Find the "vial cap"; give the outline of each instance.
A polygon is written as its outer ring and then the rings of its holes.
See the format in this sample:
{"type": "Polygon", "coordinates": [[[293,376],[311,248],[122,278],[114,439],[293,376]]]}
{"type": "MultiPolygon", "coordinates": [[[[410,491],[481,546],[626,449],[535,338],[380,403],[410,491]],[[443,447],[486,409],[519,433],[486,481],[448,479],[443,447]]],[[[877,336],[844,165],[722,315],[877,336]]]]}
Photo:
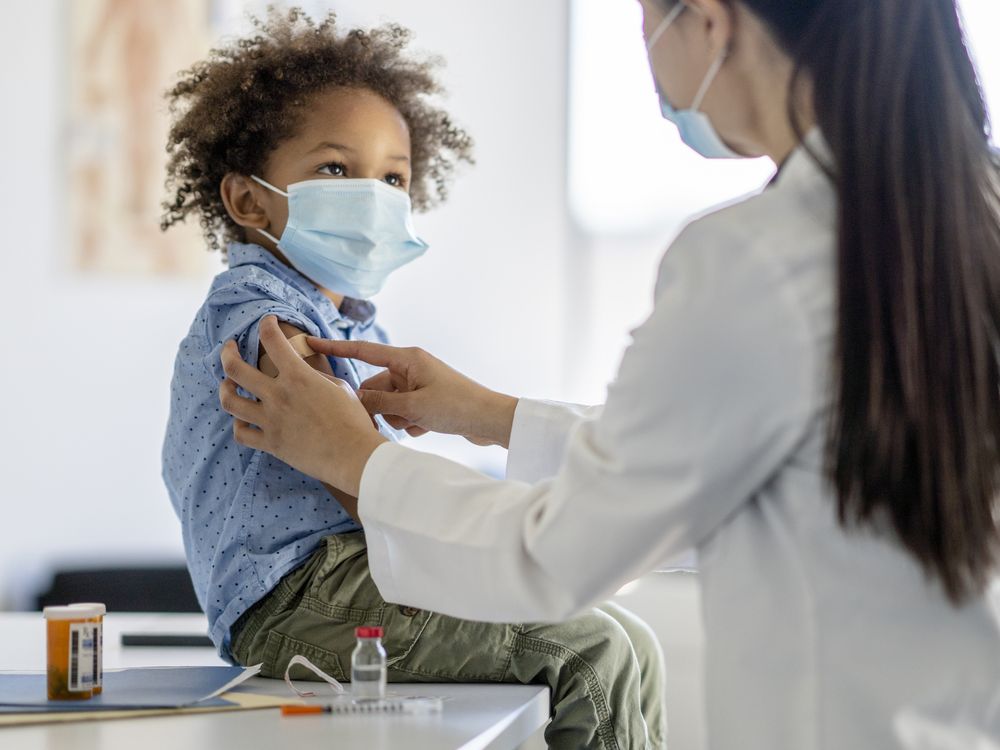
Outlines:
{"type": "Polygon", "coordinates": [[[91,611],[93,616],[98,617],[102,617],[106,615],[107,611],[106,605],[102,603],[75,603],[68,605],[72,608],[77,609],[86,609],[91,611]]]}
{"type": "Polygon", "coordinates": [[[382,627],[357,627],[355,632],[357,638],[382,638],[384,631],[382,627]]]}
{"type": "Polygon", "coordinates": [[[89,610],[67,606],[48,606],[43,609],[43,615],[46,620],[79,621],[84,621],[92,616],[89,610]]]}

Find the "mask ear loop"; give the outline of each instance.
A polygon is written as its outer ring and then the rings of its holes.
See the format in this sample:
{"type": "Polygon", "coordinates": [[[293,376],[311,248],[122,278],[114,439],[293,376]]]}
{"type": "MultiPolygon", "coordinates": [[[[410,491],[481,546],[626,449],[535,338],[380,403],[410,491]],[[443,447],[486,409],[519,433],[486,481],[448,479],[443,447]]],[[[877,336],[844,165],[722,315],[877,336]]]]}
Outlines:
{"type": "Polygon", "coordinates": [[[285,197],[289,197],[289,193],[281,190],[272,185],[266,181],[254,175],[251,175],[251,179],[259,184],[272,191],[285,197]]]}
{"type": "Polygon", "coordinates": [[[322,670],[302,655],[294,655],[289,661],[284,674],[284,680],[287,686],[296,694],[301,698],[313,697],[317,694],[311,690],[301,690],[295,685],[290,676],[292,666],[301,665],[309,670],[325,682],[329,684],[335,694],[341,695],[346,693],[346,690],[342,684],[333,677],[322,670]]]}
{"type": "Polygon", "coordinates": [[[646,44],[647,53],[651,51],[662,36],[669,28],[681,13],[685,10],[686,6],[683,2],[678,2],[678,5],[664,18],[650,37],[646,44]]]}
{"type": "MultiPolygon", "coordinates": [[[[272,185],[266,181],[254,175],[251,175],[251,179],[259,184],[272,191],[287,198],[289,197],[289,193],[281,190],[272,185]]],[[[276,245],[279,245],[279,239],[275,237],[270,233],[263,229],[253,228],[276,245]]]]}
{"type": "Polygon", "coordinates": [[[264,236],[272,242],[277,246],[279,244],[280,240],[267,231],[261,228],[252,228],[256,231],[264,236]]]}
{"type": "Polygon", "coordinates": [[[728,56],[728,50],[724,48],[721,53],[715,60],[710,67],[708,72],[691,105],[692,111],[698,111],[710,87],[728,56]]]}

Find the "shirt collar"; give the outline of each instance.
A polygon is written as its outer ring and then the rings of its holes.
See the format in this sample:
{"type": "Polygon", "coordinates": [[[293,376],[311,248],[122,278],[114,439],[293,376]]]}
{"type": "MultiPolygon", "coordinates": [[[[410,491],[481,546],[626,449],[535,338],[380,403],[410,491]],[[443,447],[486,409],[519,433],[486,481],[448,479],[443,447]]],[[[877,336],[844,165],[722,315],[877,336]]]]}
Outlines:
{"type": "Polygon", "coordinates": [[[264,248],[253,243],[230,242],[227,246],[227,258],[230,269],[247,265],[262,267],[303,293],[318,308],[326,311],[332,321],[344,321],[339,327],[356,327],[361,331],[367,330],[374,322],[377,310],[375,305],[370,301],[345,297],[339,309],[319,289],[315,284],[292,267],[287,266],[264,248]]]}

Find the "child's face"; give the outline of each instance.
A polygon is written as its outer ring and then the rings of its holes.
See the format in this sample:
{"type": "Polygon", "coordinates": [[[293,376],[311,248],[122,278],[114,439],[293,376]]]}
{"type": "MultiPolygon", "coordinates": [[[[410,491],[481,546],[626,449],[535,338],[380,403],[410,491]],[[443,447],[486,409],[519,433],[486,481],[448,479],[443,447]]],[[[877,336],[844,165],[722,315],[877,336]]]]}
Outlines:
{"type": "MultiPolygon", "coordinates": [[[[352,88],[336,88],[315,96],[306,109],[296,134],[281,143],[271,154],[261,177],[276,187],[286,191],[289,184],[313,179],[377,179],[408,193],[410,184],[410,138],[408,128],[402,116],[389,102],[368,90],[352,88]]],[[[256,199],[266,215],[269,233],[280,238],[288,218],[288,199],[254,184],[256,199]]],[[[259,234],[252,240],[261,242],[259,234]]]]}

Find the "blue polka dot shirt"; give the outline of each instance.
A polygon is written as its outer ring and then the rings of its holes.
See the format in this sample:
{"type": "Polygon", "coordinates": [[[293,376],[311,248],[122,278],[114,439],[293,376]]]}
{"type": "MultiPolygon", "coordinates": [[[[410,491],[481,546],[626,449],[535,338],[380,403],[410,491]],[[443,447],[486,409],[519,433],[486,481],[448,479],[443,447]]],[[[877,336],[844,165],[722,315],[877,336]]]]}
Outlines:
{"type": "MultiPolygon", "coordinates": [[[[305,561],[327,535],[358,531],[359,527],[320,483],[267,454],[240,446],[234,440],[231,417],[220,408],[217,389],[224,375],[219,357],[226,341],[235,339],[245,360],[257,363],[259,322],[270,313],[316,337],[386,341],[384,333],[374,324],[375,308],[370,302],[346,299],[339,309],[308,280],[257,245],[233,243],[228,246],[229,268],[214,279],[208,294],[178,352],[171,387],[171,408],[162,456],[163,476],[173,505],[181,521],[187,561],[198,599],[208,618],[211,636],[223,658],[234,661],[229,648],[230,628],[247,609],[273,589],[283,576],[305,561]]],[[[355,387],[379,370],[361,362],[330,359],[334,374],[355,387]]],[[[383,432],[392,439],[397,436],[383,424],[383,432]]]]}

